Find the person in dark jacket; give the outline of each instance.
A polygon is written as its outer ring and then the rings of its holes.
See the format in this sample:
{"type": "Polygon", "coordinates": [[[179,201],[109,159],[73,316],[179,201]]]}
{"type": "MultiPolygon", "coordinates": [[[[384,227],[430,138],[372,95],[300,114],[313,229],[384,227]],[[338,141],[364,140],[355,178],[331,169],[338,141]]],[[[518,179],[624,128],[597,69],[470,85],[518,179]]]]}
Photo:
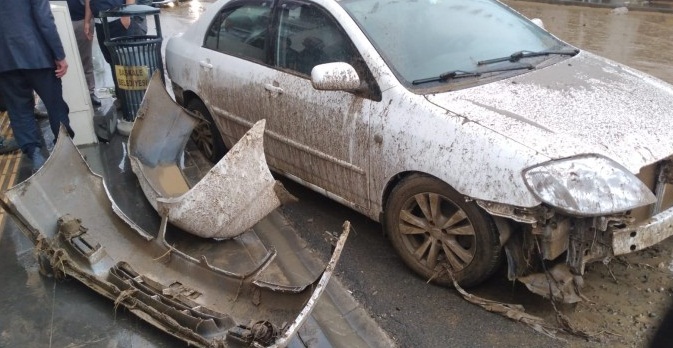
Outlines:
{"type": "MultiPolygon", "coordinates": [[[[113,75],[115,71],[109,50],[105,44],[105,38],[103,26],[100,16],[101,12],[110,10],[125,5],[135,4],[136,0],[85,0],[85,32],[90,35],[92,29],[88,25],[90,18],[94,18],[96,34],[99,46],[107,63],[110,64],[113,75]]],[[[126,16],[124,17],[108,17],[108,26],[110,38],[114,38],[128,36],[145,35],[147,32],[147,24],[145,18],[141,16],[126,16]]]]}
{"type": "Polygon", "coordinates": [[[50,125],[54,138],[58,136],[60,125],[64,124],[70,136],[74,138],[74,133],[70,127],[69,108],[63,98],[61,77],[66,74],[68,67],[63,47],[50,8],[48,0],[4,0],[0,10],[0,92],[3,96],[7,107],[14,136],[22,151],[31,159],[34,171],[40,168],[45,160],[41,152],[42,137],[41,132],[33,113],[34,102],[33,91],[35,91],[44,102],[48,112],[50,125]]]}

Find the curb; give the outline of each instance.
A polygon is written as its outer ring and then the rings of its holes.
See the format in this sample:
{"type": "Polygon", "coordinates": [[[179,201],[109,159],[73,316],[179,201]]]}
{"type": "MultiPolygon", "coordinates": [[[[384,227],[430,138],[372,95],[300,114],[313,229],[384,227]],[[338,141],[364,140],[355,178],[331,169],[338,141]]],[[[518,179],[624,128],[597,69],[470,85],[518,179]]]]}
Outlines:
{"type": "Polygon", "coordinates": [[[636,4],[637,5],[632,5],[627,1],[616,3],[593,3],[576,0],[512,0],[518,2],[527,2],[542,3],[558,5],[564,5],[597,8],[602,8],[611,9],[625,7],[630,11],[652,12],[667,13],[673,13],[673,2],[670,2],[672,7],[663,7],[651,4],[647,6],[636,4]]]}

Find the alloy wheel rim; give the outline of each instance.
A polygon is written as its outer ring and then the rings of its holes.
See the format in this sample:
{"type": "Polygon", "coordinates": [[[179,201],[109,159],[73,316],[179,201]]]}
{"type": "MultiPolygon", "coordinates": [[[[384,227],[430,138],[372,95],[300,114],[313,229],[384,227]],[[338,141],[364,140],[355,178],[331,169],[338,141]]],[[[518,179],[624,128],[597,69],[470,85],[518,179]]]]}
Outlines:
{"type": "Polygon", "coordinates": [[[448,265],[454,273],[460,271],[471,263],[476,253],[476,233],[473,225],[463,210],[446,197],[433,193],[419,193],[408,199],[404,204],[399,216],[399,229],[404,245],[409,253],[413,255],[418,262],[430,270],[439,271],[444,264],[448,265]]]}
{"type": "MultiPolygon", "coordinates": [[[[213,155],[213,151],[212,134],[208,122],[204,120],[200,120],[198,124],[194,128],[191,135],[191,139],[195,142],[196,146],[210,159],[213,155]]],[[[201,114],[197,112],[198,116],[202,116],[201,114]]]]}

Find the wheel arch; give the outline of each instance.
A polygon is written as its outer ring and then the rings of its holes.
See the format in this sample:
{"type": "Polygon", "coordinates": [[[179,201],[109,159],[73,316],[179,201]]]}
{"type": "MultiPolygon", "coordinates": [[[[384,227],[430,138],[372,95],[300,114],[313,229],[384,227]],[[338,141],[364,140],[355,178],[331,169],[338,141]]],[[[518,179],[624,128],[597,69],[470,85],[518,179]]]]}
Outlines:
{"type": "Polygon", "coordinates": [[[381,194],[381,209],[378,217],[381,222],[383,221],[383,217],[385,213],[385,208],[387,204],[391,194],[394,189],[399,183],[408,178],[418,176],[425,176],[434,178],[445,183],[458,192],[450,183],[447,183],[443,180],[431,174],[420,171],[410,170],[397,173],[389,178],[384,187],[381,194]]]}
{"type": "MultiPolygon", "coordinates": [[[[411,171],[404,171],[391,176],[388,180],[382,191],[381,198],[381,209],[378,218],[380,222],[384,222],[383,218],[385,213],[385,208],[390,198],[390,195],[396,186],[402,181],[411,177],[422,176],[431,177],[444,183],[453,189],[466,197],[470,198],[470,196],[464,194],[458,190],[451,184],[434,175],[425,172],[409,170],[411,171]]],[[[495,223],[494,216],[477,204],[479,210],[483,211],[485,215],[489,216],[492,222],[495,223]]],[[[501,226],[497,226],[499,231],[501,226]]]]}
{"type": "MultiPolygon", "coordinates": [[[[225,155],[229,148],[226,144],[222,132],[220,132],[219,127],[214,120],[213,112],[210,107],[198,94],[191,90],[178,90],[182,92],[180,95],[176,89],[174,89],[176,96],[176,100],[186,109],[190,108],[190,104],[197,101],[204,108],[208,115],[202,115],[204,120],[211,124],[208,126],[210,129],[209,134],[211,134],[210,141],[211,152],[204,152],[203,147],[201,150],[209,160],[215,163],[221,159],[225,155]]],[[[197,126],[194,132],[196,132],[197,126]]]]}
{"type": "MultiPolygon", "coordinates": [[[[196,93],[190,90],[185,90],[187,91],[182,91],[182,95],[181,100],[182,98],[182,103],[181,103],[185,108],[192,100],[196,99],[200,100],[203,104],[207,106],[203,100],[203,99],[199,97],[196,93]]],[[[177,100],[177,96],[176,94],[176,98],[177,100]]]]}

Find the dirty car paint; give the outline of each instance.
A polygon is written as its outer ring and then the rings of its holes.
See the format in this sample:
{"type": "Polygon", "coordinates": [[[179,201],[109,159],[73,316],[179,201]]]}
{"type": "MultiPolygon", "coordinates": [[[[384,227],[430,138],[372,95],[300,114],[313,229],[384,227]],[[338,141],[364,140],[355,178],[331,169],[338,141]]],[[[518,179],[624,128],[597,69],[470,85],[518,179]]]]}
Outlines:
{"type": "MultiPolygon", "coordinates": [[[[441,180],[497,218],[502,243],[508,253],[541,251],[542,259],[566,262],[572,275],[582,275],[586,261],[608,260],[613,255],[655,244],[670,235],[671,184],[655,185],[656,168],[673,158],[673,130],[669,121],[673,105],[673,86],[656,78],[558,41],[568,55],[530,59],[530,70],[479,74],[475,79],[437,80],[435,84],[405,84],[391,67],[389,52],[381,52],[370,31],[365,34],[363,23],[356,23],[345,9],[346,3],[327,0],[311,0],[333,16],[359,52],[363,64],[367,66],[374,80],[367,82],[380,88],[380,98],[374,99],[303,88],[312,81],[274,66],[272,61],[263,64],[212,50],[203,54],[219,69],[220,79],[203,79],[198,59],[184,54],[202,49],[202,40],[212,17],[227,1],[219,1],[182,37],[167,42],[168,73],[186,94],[216,96],[218,91],[244,90],[256,93],[260,104],[248,103],[248,114],[238,114],[240,103],[221,103],[211,100],[224,140],[237,138],[240,126],[250,124],[260,112],[269,113],[275,127],[286,127],[291,132],[275,133],[270,123],[269,137],[309,154],[320,153],[320,162],[309,156],[299,157],[297,151],[281,151],[281,145],[268,152],[271,168],[380,222],[394,186],[409,174],[420,173],[441,180]],[[593,176],[619,168],[620,172],[597,180],[579,180],[583,190],[564,190],[575,172],[567,170],[568,178],[554,173],[559,189],[550,188],[545,196],[539,194],[549,182],[532,187],[524,171],[558,162],[586,156],[602,157],[617,165],[586,165],[593,176]],[[341,120],[339,116],[319,117],[342,105],[353,106],[344,121],[358,126],[355,134],[328,123],[341,120]],[[573,210],[555,204],[563,194],[571,200],[581,195],[584,200],[573,210]],[[326,170],[344,163],[356,164],[352,181],[345,171],[326,170]],[[338,154],[349,142],[367,150],[338,154]],[[246,71],[250,75],[232,85],[221,82],[230,75],[240,79],[246,71]],[[539,250],[520,241],[540,240],[539,250]],[[264,84],[272,85],[277,93],[264,93],[264,84]],[[567,261],[561,258],[567,250],[567,261]],[[655,208],[650,210],[655,195],[655,208]]],[[[352,2],[371,6],[371,12],[361,11],[363,18],[374,18],[380,3],[352,2]]],[[[397,24],[380,17],[380,31],[397,24]]],[[[509,274],[529,274],[532,269],[518,269],[509,274]]],[[[513,266],[530,265],[526,262],[511,262],[513,266]]]]}
{"type": "Polygon", "coordinates": [[[646,165],[670,156],[673,152],[673,128],[670,123],[670,113],[673,108],[673,87],[660,80],[583,50],[576,56],[556,65],[500,81],[464,90],[427,96],[428,100],[494,131],[512,138],[552,159],[556,159],[584,153],[602,154],[618,162],[635,174],[646,165]]]}

